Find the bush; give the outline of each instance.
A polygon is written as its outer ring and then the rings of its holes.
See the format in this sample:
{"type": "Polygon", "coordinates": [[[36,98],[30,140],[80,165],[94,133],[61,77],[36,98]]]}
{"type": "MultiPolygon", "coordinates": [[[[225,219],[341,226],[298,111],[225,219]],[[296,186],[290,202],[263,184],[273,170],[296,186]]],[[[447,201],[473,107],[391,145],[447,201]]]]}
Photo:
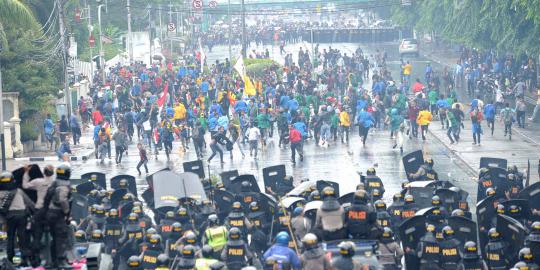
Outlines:
{"type": "Polygon", "coordinates": [[[21,126],[20,130],[21,132],[21,142],[33,141],[38,139],[39,135],[39,133],[36,129],[35,131],[35,125],[33,125],[30,123],[22,123],[21,126]]]}

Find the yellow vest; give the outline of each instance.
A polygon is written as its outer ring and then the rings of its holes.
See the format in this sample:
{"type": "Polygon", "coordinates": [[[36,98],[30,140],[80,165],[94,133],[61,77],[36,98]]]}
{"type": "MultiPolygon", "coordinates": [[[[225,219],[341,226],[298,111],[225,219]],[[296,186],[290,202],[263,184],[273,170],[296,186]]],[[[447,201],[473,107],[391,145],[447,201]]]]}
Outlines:
{"type": "Polygon", "coordinates": [[[222,250],[223,246],[227,243],[227,231],[225,227],[223,226],[218,226],[220,227],[209,228],[205,231],[205,235],[208,242],[207,244],[212,247],[214,251],[222,250]]]}

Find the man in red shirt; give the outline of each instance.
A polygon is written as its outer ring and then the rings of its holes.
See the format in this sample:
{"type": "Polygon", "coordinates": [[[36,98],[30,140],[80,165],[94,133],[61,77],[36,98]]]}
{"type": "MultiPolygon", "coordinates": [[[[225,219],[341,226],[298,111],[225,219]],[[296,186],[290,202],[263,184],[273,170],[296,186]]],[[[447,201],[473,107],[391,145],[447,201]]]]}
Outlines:
{"type": "Polygon", "coordinates": [[[291,160],[293,164],[296,164],[295,158],[297,150],[298,152],[300,157],[300,161],[303,161],[303,144],[302,137],[301,133],[297,130],[291,125],[289,125],[289,131],[290,129],[289,135],[289,139],[291,146],[291,160]]]}
{"type": "Polygon", "coordinates": [[[421,92],[424,87],[424,85],[419,81],[421,80],[417,78],[415,83],[413,85],[412,89],[415,94],[419,92],[421,92]]]}
{"type": "Polygon", "coordinates": [[[92,114],[93,121],[94,125],[97,125],[103,121],[104,119],[100,111],[96,109],[92,114]]]}

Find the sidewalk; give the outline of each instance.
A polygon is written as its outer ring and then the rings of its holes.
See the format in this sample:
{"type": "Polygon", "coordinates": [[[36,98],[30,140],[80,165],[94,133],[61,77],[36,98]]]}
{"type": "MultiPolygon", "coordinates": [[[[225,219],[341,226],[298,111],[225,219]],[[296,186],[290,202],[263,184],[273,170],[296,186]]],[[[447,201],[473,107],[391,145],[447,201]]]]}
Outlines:
{"type": "MultiPolygon", "coordinates": [[[[517,123],[513,125],[513,134],[511,142],[504,134],[504,128],[503,123],[496,121],[495,128],[493,137],[485,121],[482,123],[483,133],[481,146],[476,145],[472,145],[473,139],[472,140],[471,122],[466,115],[465,127],[461,132],[461,141],[457,144],[451,144],[446,134],[446,130],[443,130],[439,121],[434,120],[430,126],[429,130],[435,139],[439,140],[448,148],[468,167],[472,170],[478,171],[481,157],[494,157],[507,159],[509,165],[517,165],[520,171],[525,172],[529,159],[531,163],[530,184],[540,180],[537,172],[538,158],[537,152],[540,146],[540,124],[531,122],[526,119],[526,129],[517,128],[517,123]]],[[[448,49],[436,49],[428,45],[424,45],[423,56],[441,65],[453,68],[458,59],[458,55],[454,52],[448,49]]],[[[466,97],[461,101],[465,104],[469,104],[470,100],[467,96],[459,93],[461,97],[466,97]]],[[[469,107],[467,105],[464,111],[467,115],[469,107]]]]}
{"type": "MultiPolygon", "coordinates": [[[[71,136],[70,139],[70,145],[72,152],[70,156],[70,161],[85,160],[90,158],[94,153],[93,130],[93,126],[86,128],[86,130],[82,132],[82,135],[80,139],[80,144],[74,146],[71,136]]],[[[48,149],[44,151],[40,151],[25,153],[25,157],[16,158],[13,160],[18,161],[36,162],[43,161],[57,161],[58,157],[55,151],[49,151],[48,149]]]]}

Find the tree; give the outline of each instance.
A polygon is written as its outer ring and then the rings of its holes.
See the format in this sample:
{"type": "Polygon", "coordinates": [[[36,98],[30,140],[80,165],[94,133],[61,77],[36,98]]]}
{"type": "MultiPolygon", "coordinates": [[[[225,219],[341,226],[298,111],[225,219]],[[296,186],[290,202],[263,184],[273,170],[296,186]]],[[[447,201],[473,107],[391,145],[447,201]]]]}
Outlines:
{"type": "Polygon", "coordinates": [[[9,46],[6,32],[8,28],[16,26],[24,26],[28,29],[34,31],[39,29],[39,24],[35,18],[32,12],[25,4],[20,1],[16,0],[0,0],[0,45],[5,51],[9,46]]]}

